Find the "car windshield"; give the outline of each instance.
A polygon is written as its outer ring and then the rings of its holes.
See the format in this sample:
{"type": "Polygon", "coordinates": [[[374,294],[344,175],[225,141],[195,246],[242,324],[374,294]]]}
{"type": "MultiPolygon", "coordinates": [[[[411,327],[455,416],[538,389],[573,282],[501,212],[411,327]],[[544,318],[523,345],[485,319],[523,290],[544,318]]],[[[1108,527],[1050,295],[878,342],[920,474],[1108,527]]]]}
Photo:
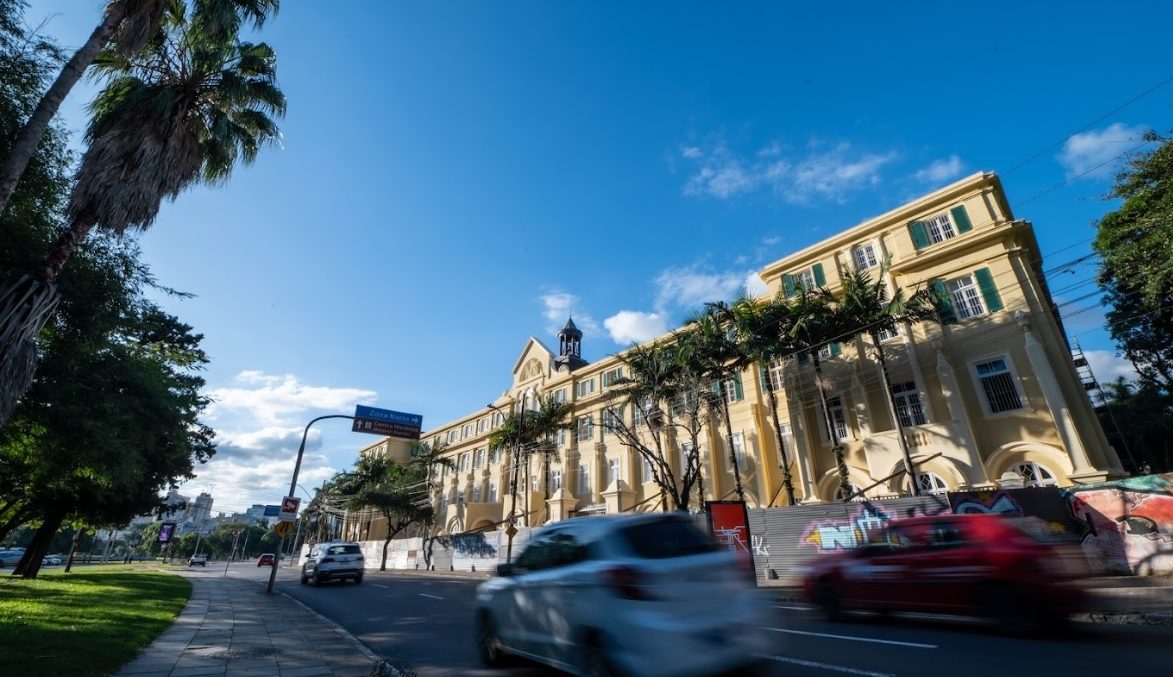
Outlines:
{"type": "Polygon", "coordinates": [[[692,525],[682,520],[658,520],[634,525],[621,530],[622,537],[633,553],[644,559],[661,559],[690,556],[717,551],[717,545],[692,525]]]}

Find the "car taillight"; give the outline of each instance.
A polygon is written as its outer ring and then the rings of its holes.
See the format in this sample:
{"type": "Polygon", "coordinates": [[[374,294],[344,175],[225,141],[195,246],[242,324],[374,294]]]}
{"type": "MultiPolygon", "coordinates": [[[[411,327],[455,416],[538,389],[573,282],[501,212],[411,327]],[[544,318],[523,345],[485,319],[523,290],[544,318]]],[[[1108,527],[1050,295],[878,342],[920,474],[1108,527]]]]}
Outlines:
{"type": "Polygon", "coordinates": [[[603,572],[604,579],[609,588],[621,598],[639,601],[650,601],[656,599],[656,595],[652,592],[647,584],[645,575],[635,568],[627,566],[621,566],[608,569],[603,572]]]}
{"type": "Polygon", "coordinates": [[[335,561],[334,558],[330,557],[325,557],[320,560],[320,563],[331,563],[335,561]]]}

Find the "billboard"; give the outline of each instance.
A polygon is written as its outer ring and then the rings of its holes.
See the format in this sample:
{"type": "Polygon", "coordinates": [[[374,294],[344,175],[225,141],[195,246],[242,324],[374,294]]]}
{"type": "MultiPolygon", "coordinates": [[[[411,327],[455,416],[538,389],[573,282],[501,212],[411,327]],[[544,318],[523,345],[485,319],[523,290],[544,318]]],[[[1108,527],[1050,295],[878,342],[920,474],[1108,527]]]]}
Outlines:
{"type": "Polygon", "coordinates": [[[161,543],[168,543],[175,537],[177,524],[174,522],[165,522],[160,527],[158,541],[161,543]]]}

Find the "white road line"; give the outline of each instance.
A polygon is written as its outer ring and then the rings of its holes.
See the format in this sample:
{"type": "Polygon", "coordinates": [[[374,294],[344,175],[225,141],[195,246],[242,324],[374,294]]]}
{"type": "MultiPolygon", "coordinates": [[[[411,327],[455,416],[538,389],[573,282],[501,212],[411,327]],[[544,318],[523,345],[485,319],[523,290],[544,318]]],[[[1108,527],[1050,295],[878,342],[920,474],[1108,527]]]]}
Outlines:
{"type": "Polygon", "coordinates": [[[903,646],[915,648],[936,649],[939,645],[920,643],[852,636],[777,628],[765,628],[772,631],[792,634],[823,637],[855,641],[903,646]]]}
{"type": "Polygon", "coordinates": [[[388,586],[380,584],[372,583],[373,586],[385,589],[388,589],[388,586]]]}
{"type": "Polygon", "coordinates": [[[893,677],[893,673],[887,673],[858,669],[844,666],[779,656],[763,656],[763,658],[780,662],[798,665],[806,667],[818,668],[831,671],[868,677],[893,677]]]}
{"type": "Polygon", "coordinates": [[[443,600],[444,598],[440,596],[433,595],[424,593],[418,593],[418,595],[424,597],[439,600],[443,600]]]}
{"type": "Polygon", "coordinates": [[[809,611],[813,610],[813,607],[807,606],[781,605],[774,605],[774,608],[784,609],[788,610],[805,611],[809,611]]]}

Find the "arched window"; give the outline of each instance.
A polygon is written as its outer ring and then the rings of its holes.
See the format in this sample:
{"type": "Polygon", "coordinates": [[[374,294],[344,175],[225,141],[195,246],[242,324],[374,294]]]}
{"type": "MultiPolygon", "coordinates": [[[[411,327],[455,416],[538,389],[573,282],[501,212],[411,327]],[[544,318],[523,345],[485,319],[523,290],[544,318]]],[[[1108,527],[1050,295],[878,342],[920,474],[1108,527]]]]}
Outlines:
{"type": "Polygon", "coordinates": [[[925,472],[916,473],[917,487],[921,495],[942,495],[947,493],[948,489],[947,485],[941,477],[933,473],[925,472]]]}
{"type": "Polygon", "coordinates": [[[1058,484],[1053,472],[1047,468],[1034,462],[1026,462],[1015,465],[1012,469],[1022,477],[1026,487],[1040,487],[1057,486],[1058,484]]]}

